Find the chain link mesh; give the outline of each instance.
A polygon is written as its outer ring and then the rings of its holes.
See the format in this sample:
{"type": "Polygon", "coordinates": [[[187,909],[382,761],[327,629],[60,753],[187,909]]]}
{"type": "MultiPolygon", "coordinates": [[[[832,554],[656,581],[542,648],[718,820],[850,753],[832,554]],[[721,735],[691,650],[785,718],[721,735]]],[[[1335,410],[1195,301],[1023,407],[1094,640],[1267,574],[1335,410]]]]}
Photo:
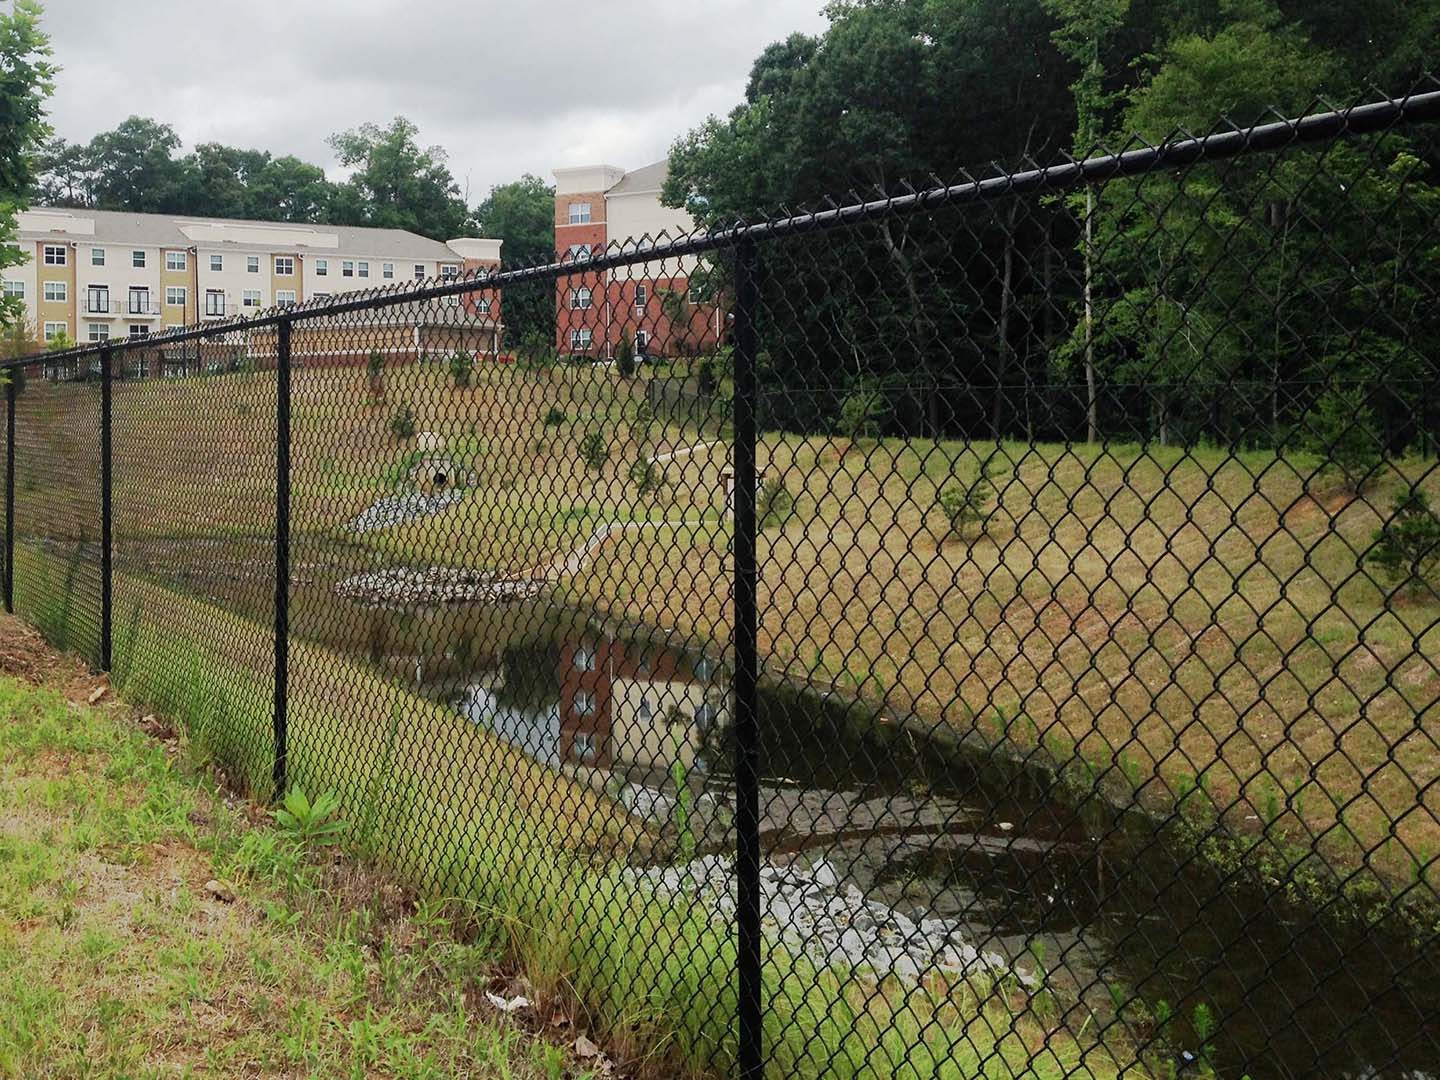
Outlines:
{"type": "Polygon", "coordinates": [[[1422,1077],[1440,1064],[1437,914],[1440,484],[1436,471],[1440,362],[1440,95],[1392,103],[877,198],[691,236],[643,236],[555,264],[390,288],[14,365],[13,602],[55,642],[100,662],[101,376],[112,379],[113,675],[133,699],[171,711],[232,781],[268,799],[279,753],[287,784],[339,793],[354,843],[419,888],[473,903],[506,926],[518,962],[670,1069],[819,1077],[1216,1075],[1422,1077]],[[504,322],[506,289],[554,289],[554,339],[517,341],[504,322]],[[276,598],[277,506],[288,507],[288,579],[276,598]],[[287,633],[282,729],[276,725],[275,628],[287,633]]]}

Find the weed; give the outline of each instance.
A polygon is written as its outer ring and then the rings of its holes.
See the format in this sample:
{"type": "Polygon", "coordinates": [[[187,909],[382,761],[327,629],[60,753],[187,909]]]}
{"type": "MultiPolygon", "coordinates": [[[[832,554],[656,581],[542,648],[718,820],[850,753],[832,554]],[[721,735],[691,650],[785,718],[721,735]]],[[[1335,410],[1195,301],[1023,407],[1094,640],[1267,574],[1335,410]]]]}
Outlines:
{"type": "Polygon", "coordinates": [[[544,426],[548,427],[557,428],[563,425],[568,419],[567,414],[562,410],[555,406],[550,406],[544,416],[543,421],[544,426]]]}
{"type": "Polygon", "coordinates": [[[272,812],[281,833],[305,846],[338,843],[346,828],[346,823],[337,816],[341,806],[339,798],[332,792],[323,792],[312,802],[301,787],[295,786],[288,791],[281,807],[272,812]]]}
{"type": "Polygon", "coordinates": [[[595,429],[587,433],[579,443],[579,452],[581,460],[586,467],[593,471],[601,471],[609,458],[609,448],[604,429],[595,429]]]}
{"type": "Polygon", "coordinates": [[[404,441],[413,437],[417,429],[417,422],[414,410],[410,405],[406,404],[399,407],[392,413],[388,423],[389,430],[399,440],[404,441]]]}

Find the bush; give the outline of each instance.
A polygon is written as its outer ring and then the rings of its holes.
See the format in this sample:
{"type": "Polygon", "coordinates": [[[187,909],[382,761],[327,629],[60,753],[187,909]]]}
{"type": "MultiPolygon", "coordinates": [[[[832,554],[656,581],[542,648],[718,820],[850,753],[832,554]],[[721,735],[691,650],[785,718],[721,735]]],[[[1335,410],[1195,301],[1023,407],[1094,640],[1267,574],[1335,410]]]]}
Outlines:
{"type": "Polygon", "coordinates": [[[1323,458],[1319,473],[1323,476],[1339,475],[1346,489],[1358,495],[1381,464],[1383,456],[1373,412],[1368,408],[1365,392],[1359,388],[1344,389],[1333,387],[1320,397],[1305,419],[1308,448],[1323,458]]]}
{"type": "Polygon", "coordinates": [[[563,425],[567,419],[567,415],[557,407],[551,406],[546,413],[543,419],[544,426],[557,428],[563,425]]]}
{"type": "Polygon", "coordinates": [[[881,425],[889,410],[889,403],[884,393],[874,384],[862,383],[846,395],[841,404],[839,423],[840,433],[853,441],[863,438],[872,438],[879,434],[881,425]]]}
{"type": "Polygon", "coordinates": [[[760,528],[783,523],[790,515],[794,507],[794,498],[779,477],[769,477],[762,482],[757,492],[757,518],[760,528]]]}
{"type": "Polygon", "coordinates": [[[665,478],[664,471],[648,457],[642,457],[631,465],[628,475],[638,494],[642,496],[652,494],[664,486],[665,478]]]}
{"type": "Polygon", "coordinates": [[[636,364],[633,344],[630,336],[627,332],[622,334],[618,343],[615,356],[617,371],[622,378],[628,379],[634,376],[636,372],[636,364]]]}
{"type": "Polygon", "coordinates": [[[970,526],[977,525],[983,527],[993,513],[995,493],[990,462],[986,460],[981,465],[975,478],[945,487],[937,492],[937,504],[946,521],[948,533],[960,538],[970,526]]]}
{"type": "Polygon", "coordinates": [[[416,432],[416,419],[414,411],[409,405],[403,405],[393,412],[389,420],[389,429],[399,440],[406,440],[414,436],[416,432]]]}
{"type": "Polygon", "coordinates": [[[1417,595],[1440,592],[1440,515],[1431,507],[1425,494],[1413,486],[1394,501],[1390,518],[1374,534],[1366,562],[1376,567],[1391,586],[1391,595],[1406,593],[1417,595]]]}
{"type": "Polygon", "coordinates": [[[385,363],[384,355],[377,349],[373,349],[368,353],[366,368],[368,378],[372,380],[378,380],[383,374],[385,363]]]}
{"type": "Polygon", "coordinates": [[[600,471],[608,460],[609,456],[609,447],[603,430],[596,429],[586,434],[580,443],[579,450],[582,462],[593,471],[600,471]]]}
{"type": "Polygon", "coordinates": [[[449,372],[457,388],[467,388],[470,384],[474,368],[473,357],[461,350],[456,350],[449,359],[449,372]]]}

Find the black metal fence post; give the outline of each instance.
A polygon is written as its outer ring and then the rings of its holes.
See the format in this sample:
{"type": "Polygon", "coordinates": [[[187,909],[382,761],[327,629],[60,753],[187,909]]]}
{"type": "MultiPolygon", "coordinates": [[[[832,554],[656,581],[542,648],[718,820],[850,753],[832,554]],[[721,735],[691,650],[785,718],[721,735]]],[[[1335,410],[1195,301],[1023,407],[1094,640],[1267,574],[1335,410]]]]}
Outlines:
{"type": "Polygon", "coordinates": [[[739,1025],[738,1074],[742,1080],[759,1080],[763,1063],[762,1031],[761,930],[757,692],[758,666],[757,619],[756,360],[759,257],[754,242],[745,242],[737,250],[734,328],[734,595],[736,779],[738,990],[739,1025]]]}
{"type": "Polygon", "coordinates": [[[113,354],[107,347],[100,352],[101,376],[101,419],[100,442],[101,464],[101,573],[100,670],[109,672],[112,667],[112,610],[113,606],[112,577],[113,521],[112,490],[112,404],[113,354]]]}
{"type": "Polygon", "coordinates": [[[287,729],[290,517],[291,322],[287,317],[277,324],[276,487],[276,528],[274,618],[273,783],[275,798],[283,798],[287,787],[288,734],[287,729]]]}
{"type": "Polygon", "coordinates": [[[7,613],[13,613],[14,607],[13,583],[14,573],[14,518],[15,438],[16,382],[22,377],[22,369],[17,367],[10,370],[6,383],[7,416],[6,423],[5,522],[4,551],[4,606],[7,613]]]}

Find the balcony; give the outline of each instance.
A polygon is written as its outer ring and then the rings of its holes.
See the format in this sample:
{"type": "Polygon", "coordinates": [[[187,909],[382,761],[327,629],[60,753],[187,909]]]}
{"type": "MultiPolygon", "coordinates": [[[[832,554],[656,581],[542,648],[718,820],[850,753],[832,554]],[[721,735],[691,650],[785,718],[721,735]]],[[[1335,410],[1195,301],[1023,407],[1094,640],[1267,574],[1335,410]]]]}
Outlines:
{"type": "Polygon", "coordinates": [[[120,313],[129,318],[159,318],[162,314],[162,306],[149,298],[148,294],[131,293],[124,303],[120,313]]]}
{"type": "Polygon", "coordinates": [[[113,317],[123,314],[124,302],[110,300],[108,291],[101,291],[91,290],[86,293],[82,310],[84,315],[94,317],[113,317]]]}
{"type": "Polygon", "coordinates": [[[239,306],[233,303],[232,298],[227,294],[208,290],[202,297],[201,314],[202,319],[216,319],[235,316],[240,314],[239,306]]]}

